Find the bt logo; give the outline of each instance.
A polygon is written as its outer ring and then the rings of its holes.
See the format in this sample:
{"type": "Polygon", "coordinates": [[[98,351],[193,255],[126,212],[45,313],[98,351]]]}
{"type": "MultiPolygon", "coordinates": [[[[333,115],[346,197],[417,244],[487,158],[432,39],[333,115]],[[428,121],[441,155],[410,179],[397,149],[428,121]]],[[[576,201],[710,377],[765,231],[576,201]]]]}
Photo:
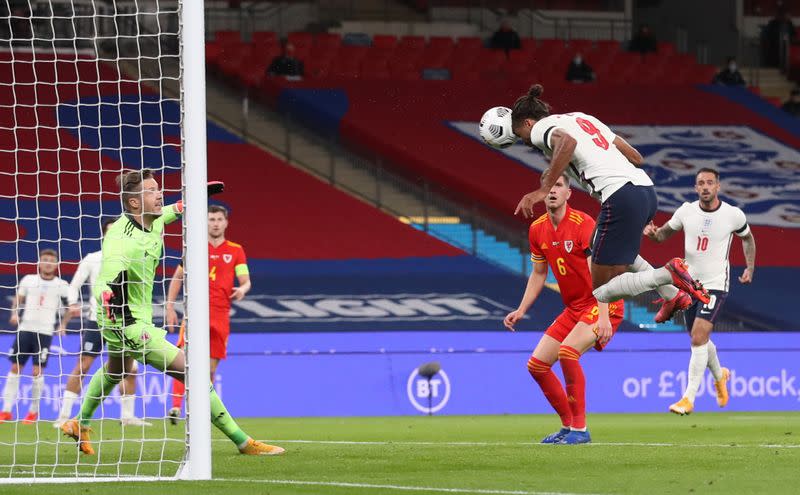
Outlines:
{"type": "Polygon", "coordinates": [[[440,370],[429,379],[419,374],[419,368],[415,368],[409,376],[407,383],[407,395],[413,407],[420,412],[427,414],[435,413],[443,409],[449,401],[451,390],[450,380],[444,370],[440,370]]]}

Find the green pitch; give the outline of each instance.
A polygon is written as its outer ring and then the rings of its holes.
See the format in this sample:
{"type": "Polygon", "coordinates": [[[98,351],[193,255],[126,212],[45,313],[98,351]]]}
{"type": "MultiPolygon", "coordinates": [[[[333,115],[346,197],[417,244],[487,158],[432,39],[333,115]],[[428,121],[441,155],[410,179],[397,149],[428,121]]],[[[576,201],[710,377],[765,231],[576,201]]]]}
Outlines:
{"type": "MultiPolygon", "coordinates": [[[[170,495],[236,493],[369,495],[415,493],[447,493],[513,495],[545,493],[561,494],[696,493],[796,493],[800,461],[800,413],[710,413],[681,417],[666,415],[591,415],[589,421],[595,444],[583,446],[544,446],[534,442],[558,427],[554,416],[527,416],[241,419],[242,427],[256,437],[288,448],[286,456],[257,459],[238,455],[232,443],[214,432],[214,482],[162,482],[89,485],[48,485],[43,494],[105,493],[123,489],[125,493],[170,495]]],[[[119,444],[120,428],[112,421],[94,424],[108,442],[101,447],[99,467],[96,459],[82,459],[77,466],[74,443],[54,443],[58,437],[49,423],[41,423],[39,428],[0,424],[0,464],[7,466],[15,455],[19,475],[46,474],[58,454],[58,473],[128,474],[137,469],[143,474],[156,474],[159,465],[146,463],[164,454],[164,459],[178,460],[182,451],[181,428],[159,422],[144,431],[136,428],[126,430],[127,443],[119,444]],[[166,433],[174,442],[153,441],[166,433]],[[16,450],[8,445],[16,440],[16,450]]],[[[3,494],[31,493],[30,487],[11,485],[0,488],[3,494]]],[[[175,470],[175,463],[161,464],[164,475],[175,470]]],[[[9,476],[7,467],[0,476],[9,476]]]]}

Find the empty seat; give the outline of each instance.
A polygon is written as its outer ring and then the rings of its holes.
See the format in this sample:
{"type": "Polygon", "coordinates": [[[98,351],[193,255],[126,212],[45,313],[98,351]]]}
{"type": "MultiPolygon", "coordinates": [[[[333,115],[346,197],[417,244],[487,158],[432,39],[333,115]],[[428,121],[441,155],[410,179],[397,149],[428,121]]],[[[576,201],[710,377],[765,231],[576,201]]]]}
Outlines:
{"type": "Polygon", "coordinates": [[[483,47],[483,40],[479,37],[462,37],[458,39],[456,46],[458,50],[476,50],[483,47]]]}
{"type": "Polygon", "coordinates": [[[275,32],[269,31],[257,31],[252,33],[252,43],[256,45],[276,45],[280,43],[275,32]]]}
{"type": "Polygon", "coordinates": [[[392,35],[383,35],[375,34],[372,39],[372,46],[376,48],[387,49],[393,49],[396,47],[398,40],[396,36],[392,35]]]}
{"type": "Polygon", "coordinates": [[[411,36],[410,35],[401,37],[398,44],[399,48],[406,49],[417,49],[422,50],[425,46],[425,38],[421,36],[411,36]]]}
{"type": "Polygon", "coordinates": [[[305,32],[292,32],[287,35],[287,42],[293,44],[295,48],[304,47],[310,47],[313,43],[313,37],[311,33],[305,32]]]}

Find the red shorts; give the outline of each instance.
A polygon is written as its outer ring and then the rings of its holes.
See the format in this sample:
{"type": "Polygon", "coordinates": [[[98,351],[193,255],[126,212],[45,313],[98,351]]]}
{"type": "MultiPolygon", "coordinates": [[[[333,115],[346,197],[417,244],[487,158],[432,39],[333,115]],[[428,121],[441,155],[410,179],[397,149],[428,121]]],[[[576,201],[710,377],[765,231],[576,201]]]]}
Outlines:
{"type": "MultiPolygon", "coordinates": [[[[545,334],[560,342],[564,340],[574,328],[578,322],[583,322],[592,325],[596,325],[599,311],[598,305],[593,306],[588,306],[581,310],[577,310],[570,308],[566,308],[554,321],[546,331],[545,334]]],[[[613,303],[609,303],[609,312],[610,320],[614,334],[615,334],[624,317],[624,304],[622,299],[613,303]]],[[[598,351],[602,351],[606,344],[602,345],[597,341],[594,346],[598,351]]]]}
{"type": "MultiPolygon", "coordinates": [[[[214,359],[225,359],[227,355],[227,345],[230,332],[230,322],[228,318],[210,319],[210,357],[214,359]]],[[[183,348],[185,341],[185,320],[181,325],[177,346],[183,348]]]]}

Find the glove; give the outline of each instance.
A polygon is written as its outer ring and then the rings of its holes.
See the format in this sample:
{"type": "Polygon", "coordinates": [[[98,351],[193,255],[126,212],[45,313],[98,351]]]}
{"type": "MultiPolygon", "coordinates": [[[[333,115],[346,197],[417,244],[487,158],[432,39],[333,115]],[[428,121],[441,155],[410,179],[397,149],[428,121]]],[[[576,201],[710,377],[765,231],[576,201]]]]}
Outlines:
{"type": "Polygon", "coordinates": [[[216,194],[223,192],[225,186],[223,182],[219,181],[209,181],[207,184],[207,196],[210,197],[216,194]]]}
{"type": "Polygon", "coordinates": [[[117,322],[116,321],[115,317],[111,310],[112,302],[114,298],[114,293],[110,290],[102,292],[101,296],[102,302],[102,306],[105,313],[105,316],[113,322],[117,322]]]}

